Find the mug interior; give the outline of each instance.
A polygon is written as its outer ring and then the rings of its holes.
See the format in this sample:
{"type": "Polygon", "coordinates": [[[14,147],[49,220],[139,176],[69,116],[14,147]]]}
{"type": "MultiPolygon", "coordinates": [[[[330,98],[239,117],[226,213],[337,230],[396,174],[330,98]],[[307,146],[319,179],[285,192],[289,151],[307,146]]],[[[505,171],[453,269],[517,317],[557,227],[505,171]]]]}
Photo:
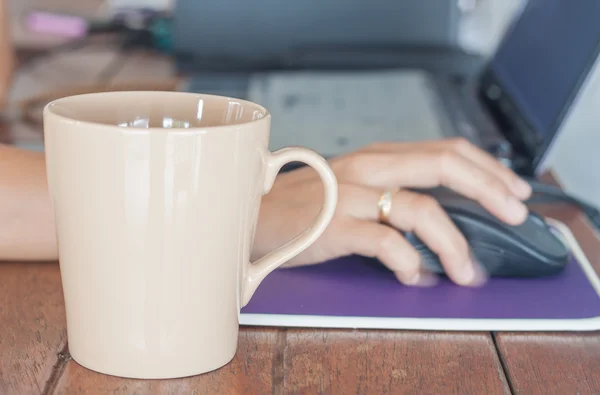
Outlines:
{"type": "Polygon", "coordinates": [[[269,114],[265,108],[254,103],[243,100],[218,96],[179,92],[133,91],[129,92],[108,92],[78,95],[62,98],[49,103],[44,111],[79,122],[86,122],[104,125],[146,129],[153,128],[167,129],[174,128],[202,128],[235,125],[253,122],[265,117],[269,114]]]}

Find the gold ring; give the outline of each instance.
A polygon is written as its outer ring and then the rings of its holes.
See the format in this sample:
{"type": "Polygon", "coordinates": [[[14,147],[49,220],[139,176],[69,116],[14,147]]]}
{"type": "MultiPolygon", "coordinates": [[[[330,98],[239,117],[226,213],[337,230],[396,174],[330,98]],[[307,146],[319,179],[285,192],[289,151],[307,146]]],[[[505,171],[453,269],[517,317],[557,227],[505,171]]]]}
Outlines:
{"type": "Polygon", "coordinates": [[[388,190],[383,192],[380,196],[378,203],[379,221],[383,223],[389,223],[389,216],[391,212],[392,206],[392,191],[388,190]]]}

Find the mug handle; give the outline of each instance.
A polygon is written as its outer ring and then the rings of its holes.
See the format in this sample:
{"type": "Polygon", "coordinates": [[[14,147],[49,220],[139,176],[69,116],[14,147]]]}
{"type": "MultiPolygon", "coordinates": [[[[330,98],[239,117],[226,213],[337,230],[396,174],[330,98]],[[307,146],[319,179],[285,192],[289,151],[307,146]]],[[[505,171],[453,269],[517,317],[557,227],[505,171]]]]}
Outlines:
{"type": "Polygon", "coordinates": [[[309,149],[294,147],[290,148],[284,148],[269,154],[264,183],[263,195],[269,193],[280,170],[286,164],[292,162],[302,162],[311,167],[318,173],[324,186],[324,201],[321,211],[311,225],[295,238],[259,259],[254,263],[250,263],[244,281],[244,285],[242,289],[242,307],[246,306],[263,279],[275,269],[299,254],[315,242],[325,230],[333,218],[337,203],[338,188],[336,177],[325,159],[309,149]]]}

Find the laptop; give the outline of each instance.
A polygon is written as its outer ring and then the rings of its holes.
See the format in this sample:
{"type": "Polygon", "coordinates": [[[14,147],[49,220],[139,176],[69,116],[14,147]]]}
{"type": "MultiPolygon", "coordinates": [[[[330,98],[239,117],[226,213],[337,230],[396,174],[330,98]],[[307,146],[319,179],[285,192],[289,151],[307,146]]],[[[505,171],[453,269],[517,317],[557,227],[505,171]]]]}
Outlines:
{"type": "Polygon", "coordinates": [[[482,59],[465,53],[452,46],[410,46],[395,49],[365,46],[336,48],[304,54],[304,65],[282,69],[252,67],[247,71],[221,72],[215,69],[192,70],[183,87],[185,91],[220,94],[254,101],[266,107],[272,113],[271,150],[290,145],[306,146],[329,158],[342,155],[375,141],[419,141],[461,136],[496,155],[522,175],[535,175],[544,169],[550,149],[571,115],[575,101],[580,103],[584,85],[594,74],[600,46],[600,1],[530,0],[521,9],[491,59],[482,59]]]}

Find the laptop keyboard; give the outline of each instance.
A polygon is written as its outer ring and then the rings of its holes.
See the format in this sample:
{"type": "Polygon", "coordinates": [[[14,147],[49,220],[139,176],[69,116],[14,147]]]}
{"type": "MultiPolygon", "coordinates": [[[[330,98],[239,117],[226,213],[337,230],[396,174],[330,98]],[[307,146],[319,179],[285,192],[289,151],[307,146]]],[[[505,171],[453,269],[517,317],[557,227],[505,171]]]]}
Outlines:
{"type": "Polygon", "coordinates": [[[446,135],[444,131],[452,128],[444,118],[444,112],[435,101],[439,99],[427,74],[416,70],[395,70],[371,72],[294,72],[255,74],[251,76],[238,75],[233,78],[194,77],[186,90],[196,92],[219,94],[247,99],[265,106],[272,113],[271,150],[292,145],[305,146],[327,156],[335,156],[357,149],[374,141],[414,141],[439,139],[446,135]]]}

